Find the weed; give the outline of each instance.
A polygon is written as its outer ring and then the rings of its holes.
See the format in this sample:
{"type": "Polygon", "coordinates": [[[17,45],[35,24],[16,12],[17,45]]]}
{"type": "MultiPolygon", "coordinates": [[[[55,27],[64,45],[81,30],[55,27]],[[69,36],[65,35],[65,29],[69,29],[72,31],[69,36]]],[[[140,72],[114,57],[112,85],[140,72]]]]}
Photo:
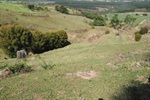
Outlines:
{"type": "Polygon", "coordinates": [[[8,66],[8,70],[12,73],[14,74],[17,73],[23,72],[27,72],[31,71],[31,67],[22,63],[17,63],[19,64],[16,64],[12,66],[8,66]]]}
{"type": "Polygon", "coordinates": [[[43,62],[41,65],[43,69],[47,70],[48,69],[52,69],[55,65],[55,64],[43,62]]]}

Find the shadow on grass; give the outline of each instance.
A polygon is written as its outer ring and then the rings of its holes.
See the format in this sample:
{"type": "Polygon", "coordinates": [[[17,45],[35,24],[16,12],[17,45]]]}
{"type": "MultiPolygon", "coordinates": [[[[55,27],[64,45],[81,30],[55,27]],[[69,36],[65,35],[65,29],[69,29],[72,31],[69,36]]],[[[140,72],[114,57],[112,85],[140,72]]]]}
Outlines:
{"type": "MultiPolygon", "coordinates": [[[[147,83],[142,83],[139,81],[135,81],[131,82],[131,85],[127,87],[125,86],[118,95],[112,97],[113,100],[150,100],[150,83],[149,82],[147,83]]],[[[150,82],[150,79],[149,80],[150,82]]]]}

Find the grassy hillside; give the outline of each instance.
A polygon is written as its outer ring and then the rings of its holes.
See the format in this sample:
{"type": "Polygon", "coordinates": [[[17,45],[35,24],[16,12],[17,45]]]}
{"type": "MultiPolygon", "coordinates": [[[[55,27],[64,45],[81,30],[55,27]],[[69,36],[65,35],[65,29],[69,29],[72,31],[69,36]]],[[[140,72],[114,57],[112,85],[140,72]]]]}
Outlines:
{"type": "MultiPolygon", "coordinates": [[[[18,62],[22,62],[30,66],[33,70],[33,71],[26,73],[11,75],[4,78],[0,79],[0,100],[85,100],[97,100],[102,97],[105,100],[117,100],[113,98],[124,92],[123,88],[129,86],[132,81],[140,81],[144,84],[148,83],[148,78],[150,75],[150,34],[145,34],[139,42],[134,42],[134,35],[135,29],[128,30],[122,31],[122,42],[119,37],[115,34],[118,32],[111,28],[105,27],[96,27],[95,26],[93,30],[88,24],[91,20],[85,18],[80,16],[66,15],[55,11],[53,6],[49,6],[49,11],[34,11],[28,10],[25,6],[21,5],[11,4],[5,5],[7,4],[0,3],[0,23],[4,24],[11,23],[18,23],[34,29],[40,30],[44,32],[48,31],[61,30],[66,30],[72,43],[66,47],[59,49],[52,50],[41,54],[35,54],[31,56],[24,59],[15,59],[7,58],[9,59],[4,59],[6,56],[0,48],[0,75],[4,67],[5,69],[10,65],[14,65],[18,63],[18,62]],[[110,34],[105,34],[105,30],[110,30],[110,34]],[[46,70],[43,67],[44,65],[51,68],[46,70]]],[[[121,95],[121,99],[117,98],[120,100],[130,100],[126,99],[126,95],[121,95]]],[[[135,92],[137,88],[133,90],[133,94],[135,92]]],[[[149,92],[143,92],[149,95],[149,92]]],[[[125,16],[120,14],[119,16],[125,16]]],[[[145,96],[142,98],[146,98],[145,96]]]]}
{"type": "Polygon", "coordinates": [[[63,14],[56,11],[55,12],[54,6],[48,6],[49,11],[32,11],[28,9],[27,8],[26,6],[22,5],[14,4],[10,4],[0,3],[0,19],[1,17],[0,23],[4,24],[11,23],[19,23],[19,24],[27,26],[27,27],[39,30],[46,32],[48,31],[63,30],[67,31],[80,30],[88,28],[90,28],[91,27],[87,24],[91,21],[89,19],[77,16],[63,14]],[[13,14],[12,12],[13,10],[13,14]]]}
{"type": "MultiPolygon", "coordinates": [[[[31,65],[34,70],[33,72],[28,73],[20,75],[12,76],[5,79],[0,80],[0,99],[10,99],[14,100],[19,99],[35,99],[33,100],[39,99],[68,100],[75,100],[81,97],[87,100],[96,100],[99,98],[103,98],[107,100],[111,100],[113,95],[115,95],[123,91],[119,90],[125,85],[128,85],[130,81],[135,80],[145,81],[147,76],[149,75],[150,70],[148,66],[143,66],[141,61],[145,59],[149,51],[149,46],[150,41],[145,42],[117,44],[112,44],[102,45],[96,44],[82,43],[74,44],[64,48],[44,53],[39,55],[35,55],[30,57],[23,61],[29,65],[31,65]],[[85,79],[77,77],[75,73],[81,72],[85,73],[86,72],[95,71],[97,76],[91,79],[85,79]],[[48,64],[54,64],[53,68],[48,70],[44,70],[41,66],[43,64],[43,60],[48,64]],[[140,63],[140,65],[136,64],[140,63]]],[[[20,60],[12,59],[7,61],[1,61],[1,64],[5,62],[9,63],[21,61],[20,60]]]]}

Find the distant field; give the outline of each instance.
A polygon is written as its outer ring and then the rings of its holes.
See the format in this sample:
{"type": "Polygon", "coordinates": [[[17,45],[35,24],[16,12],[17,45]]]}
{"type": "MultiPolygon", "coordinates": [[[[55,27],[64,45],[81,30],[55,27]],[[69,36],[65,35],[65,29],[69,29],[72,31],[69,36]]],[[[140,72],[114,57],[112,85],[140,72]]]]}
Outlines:
{"type": "MultiPolygon", "coordinates": [[[[146,20],[150,20],[150,13],[146,12],[131,12],[133,13],[129,12],[131,13],[117,13],[119,17],[119,19],[123,20],[126,16],[128,14],[129,14],[136,18],[135,25],[139,24],[141,22],[146,19],[146,20]],[[145,15],[145,13],[149,14],[147,16],[143,16],[144,13],[145,15]],[[136,13],[140,15],[135,15],[136,13]]],[[[110,13],[111,14],[108,14],[109,19],[111,19],[112,18],[114,14],[110,13]]]]}

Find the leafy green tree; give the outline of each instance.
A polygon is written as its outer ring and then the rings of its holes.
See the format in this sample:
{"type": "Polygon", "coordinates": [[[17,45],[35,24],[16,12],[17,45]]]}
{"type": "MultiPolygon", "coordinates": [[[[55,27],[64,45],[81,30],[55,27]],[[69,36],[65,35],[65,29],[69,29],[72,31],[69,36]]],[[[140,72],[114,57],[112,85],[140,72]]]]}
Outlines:
{"type": "Polygon", "coordinates": [[[122,24],[122,21],[120,21],[117,14],[115,14],[112,18],[110,23],[111,27],[115,28],[113,29],[117,29],[121,28],[122,24]]]}
{"type": "Polygon", "coordinates": [[[112,18],[110,23],[111,27],[112,27],[117,30],[120,37],[120,41],[122,42],[122,34],[121,36],[122,31],[128,28],[132,25],[133,25],[134,21],[135,23],[136,18],[132,17],[131,15],[127,15],[124,20],[124,21],[119,20],[118,16],[116,13],[112,18]]]}
{"type": "Polygon", "coordinates": [[[129,24],[131,24],[135,22],[136,18],[132,17],[134,16],[128,15],[127,15],[124,21],[124,23],[129,24]]]}

